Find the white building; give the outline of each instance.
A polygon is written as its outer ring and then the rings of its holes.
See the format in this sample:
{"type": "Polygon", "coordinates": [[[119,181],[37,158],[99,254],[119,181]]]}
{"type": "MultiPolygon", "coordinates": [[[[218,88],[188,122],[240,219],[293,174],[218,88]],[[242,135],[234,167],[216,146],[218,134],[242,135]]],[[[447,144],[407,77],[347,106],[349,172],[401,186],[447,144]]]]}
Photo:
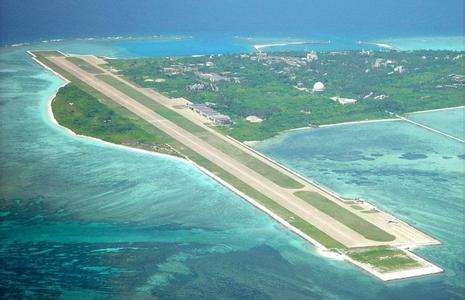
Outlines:
{"type": "Polygon", "coordinates": [[[404,66],[399,65],[401,66],[397,66],[394,68],[394,72],[402,73],[406,70],[402,67],[404,66]]]}
{"type": "Polygon", "coordinates": [[[259,116],[252,115],[247,117],[246,116],[246,120],[249,122],[254,123],[260,123],[264,120],[258,117],[259,116]]]}
{"type": "Polygon", "coordinates": [[[349,104],[353,104],[357,102],[357,99],[344,98],[336,96],[334,97],[329,98],[334,101],[338,102],[343,105],[349,104]]]}
{"type": "Polygon", "coordinates": [[[318,60],[318,56],[316,52],[315,51],[311,51],[311,52],[306,54],[306,60],[310,62],[318,60]]]}
{"type": "Polygon", "coordinates": [[[312,91],[315,92],[323,92],[325,91],[325,87],[323,83],[321,82],[316,82],[313,87],[312,91]]]}

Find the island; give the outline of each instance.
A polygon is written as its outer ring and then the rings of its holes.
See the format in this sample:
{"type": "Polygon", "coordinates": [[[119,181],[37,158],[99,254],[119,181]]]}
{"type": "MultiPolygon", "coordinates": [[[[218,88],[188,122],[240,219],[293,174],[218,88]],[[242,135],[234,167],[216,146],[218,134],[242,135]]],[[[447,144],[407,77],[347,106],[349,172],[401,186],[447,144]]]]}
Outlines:
{"type": "Polygon", "coordinates": [[[286,130],[303,127],[357,121],[392,118],[396,114],[464,105],[465,76],[463,70],[464,52],[444,51],[417,51],[409,52],[387,51],[345,51],[341,52],[303,53],[298,52],[272,53],[258,52],[254,54],[222,55],[211,55],[188,57],[128,59],[108,59],[108,68],[140,86],[154,89],[170,98],[184,98],[195,103],[206,104],[221,113],[230,117],[233,124],[225,129],[224,133],[242,141],[264,140],[286,130]],[[258,117],[257,122],[247,121],[248,116],[258,117]]]}
{"type": "Polygon", "coordinates": [[[407,112],[463,105],[462,97],[465,85],[465,77],[462,69],[464,54],[459,52],[433,51],[398,52],[380,52],[276,53],[270,54],[262,52],[242,54],[136,59],[105,59],[90,55],[67,55],[57,51],[30,51],[34,60],[64,80],[67,84],[60,89],[51,103],[51,110],[58,123],[78,134],[95,137],[110,142],[176,156],[192,164],[306,240],[317,246],[325,255],[346,260],[383,280],[392,280],[442,272],[441,268],[409,251],[413,247],[439,244],[441,242],[361,199],[346,199],[285,167],[251,148],[241,141],[262,140],[286,130],[302,127],[314,127],[332,123],[390,118],[407,112]]]}

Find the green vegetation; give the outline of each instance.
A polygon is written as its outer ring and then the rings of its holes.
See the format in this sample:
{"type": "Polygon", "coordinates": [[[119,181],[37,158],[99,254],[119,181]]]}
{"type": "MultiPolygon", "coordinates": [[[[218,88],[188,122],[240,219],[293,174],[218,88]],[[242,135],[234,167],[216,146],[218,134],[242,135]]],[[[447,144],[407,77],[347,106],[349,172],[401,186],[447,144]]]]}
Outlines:
{"type": "Polygon", "coordinates": [[[90,64],[84,60],[78,57],[67,57],[66,59],[85,71],[94,74],[99,74],[103,73],[103,71],[90,64]]]}
{"type": "Polygon", "coordinates": [[[348,250],[346,253],[348,256],[357,261],[368,264],[372,266],[376,269],[381,272],[387,272],[398,271],[417,267],[421,264],[409,256],[403,251],[399,249],[382,246],[379,247],[360,248],[352,249],[348,250]]]}
{"type": "Polygon", "coordinates": [[[277,53],[258,59],[256,55],[216,55],[200,57],[127,59],[107,60],[111,67],[118,69],[122,75],[141,86],[155,89],[170,97],[184,97],[196,103],[212,102],[216,110],[232,117],[234,124],[224,132],[240,140],[263,140],[284,130],[306,126],[310,123],[318,125],[359,120],[393,117],[387,112],[400,114],[421,110],[464,105],[463,96],[465,90],[463,64],[465,59],[463,53],[447,51],[379,52],[348,52],[318,53],[318,60],[310,62],[304,59],[306,53],[277,53]],[[324,93],[313,93],[295,88],[311,89],[316,81],[324,82],[326,89],[324,93]],[[342,105],[329,98],[335,96],[358,99],[356,104],[342,105]],[[248,115],[256,115],[263,119],[263,123],[253,124],[243,120],[248,115]]]}
{"type": "Polygon", "coordinates": [[[123,144],[169,154],[178,155],[166,144],[172,142],[173,140],[154,127],[145,128],[134,119],[129,116],[130,112],[123,108],[117,108],[111,109],[109,106],[102,103],[96,98],[83,91],[72,83],[70,83],[59,90],[52,103],[52,107],[55,117],[60,124],[68,128],[72,129],[75,133],[99,138],[106,141],[119,144],[123,144]]]}
{"type": "Polygon", "coordinates": [[[41,57],[58,56],[63,56],[63,54],[61,52],[57,51],[50,51],[46,50],[44,51],[35,51],[33,52],[36,56],[41,57]]]}
{"type": "MultiPolygon", "coordinates": [[[[348,249],[342,244],[281,206],[261,193],[196,152],[168,136],[131,112],[120,106],[101,93],[46,59],[49,53],[36,53],[39,60],[67,78],[71,83],[60,89],[52,104],[53,111],[58,121],[63,125],[78,133],[92,136],[116,143],[124,143],[128,141],[136,141],[140,144],[159,145],[165,145],[168,152],[172,151],[189,159],[211,172],[246,195],[254,199],[294,226],[319,242],[328,248],[345,250],[349,256],[358,261],[370,264],[382,271],[391,271],[419,266],[418,263],[399,250],[386,247],[381,247],[357,249],[348,249]]],[[[304,192],[301,196],[324,212],[357,228],[370,236],[387,239],[387,234],[375,227],[374,229],[356,220],[351,216],[337,207],[332,207],[333,203],[322,197],[317,197],[304,192]]],[[[150,107],[161,114],[155,102],[138,94],[133,96],[148,106],[150,100],[150,107]]],[[[177,118],[182,117],[173,111],[161,110],[167,118],[177,118]]],[[[128,86],[122,85],[119,89],[126,89],[128,86]]],[[[204,134],[204,132],[197,132],[196,134],[204,134]]],[[[191,128],[195,131],[199,128],[191,128]]],[[[204,135],[204,139],[210,138],[204,135]]]]}
{"type": "Polygon", "coordinates": [[[94,89],[46,59],[46,55],[39,55],[39,60],[73,82],[60,90],[52,106],[53,110],[58,121],[73,131],[114,142],[122,141],[129,132],[137,136],[143,141],[154,141],[158,143],[165,142],[178,153],[211,172],[246,195],[254,199],[278,215],[296,228],[313,238],[326,247],[332,249],[346,249],[346,247],[320,230],[278,204],[239,179],[224,170],[204,157],[163,133],[142,119],[107,98],[94,89]],[[99,129],[94,126],[107,120],[109,116],[118,123],[125,121],[124,133],[114,128],[99,129]],[[103,107],[109,106],[108,111],[103,107]],[[69,104],[72,99],[73,106],[69,104]],[[65,115],[71,112],[71,116],[65,115]],[[102,101],[105,105],[98,102],[102,101]]]}
{"type": "Polygon", "coordinates": [[[304,220],[253,188],[249,185],[221,168],[190,149],[186,152],[186,148],[183,154],[187,153],[187,157],[202,167],[208,170],[246,195],[250,197],[258,202],[296,228],[300,230],[326,247],[330,249],[347,249],[344,245],[332,238],[328,235],[304,220]]]}
{"type": "Polygon", "coordinates": [[[126,84],[109,75],[97,75],[97,77],[134,99],[138,101],[163,117],[173,122],[184,129],[194,134],[214,147],[242,162],[256,171],[282,187],[287,188],[295,189],[304,187],[303,185],[252,156],[235,147],[231,147],[229,143],[223,140],[207,130],[197,125],[176,112],[156,102],[152,99],[135,90],[126,84]]]}
{"type": "Polygon", "coordinates": [[[366,238],[371,240],[384,242],[393,241],[395,237],[367,221],[343,207],[316,193],[305,191],[299,191],[294,193],[297,196],[331,217],[357,232],[366,238]]]}
{"type": "Polygon", "coordinates": [[[364,208],[358,205],[351,205],[351,207],[357,210],[363,210],[364,208]]]}

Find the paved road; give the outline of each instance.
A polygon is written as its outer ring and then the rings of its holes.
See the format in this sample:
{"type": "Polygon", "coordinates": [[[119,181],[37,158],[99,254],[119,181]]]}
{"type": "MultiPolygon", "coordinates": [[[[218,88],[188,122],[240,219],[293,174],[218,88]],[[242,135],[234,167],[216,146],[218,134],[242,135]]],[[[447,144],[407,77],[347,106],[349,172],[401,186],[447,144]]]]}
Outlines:
{"type": "MultiPolygon", "coordinates": [[[[294,195],[294,191],[280,187],[266,178],[187,131],[157,114],[153,111],[91,74],[86,72],[62,57],[48,58],[58,65],[109,97],[114,101],[128,109],[188,147],[243,181],[324,232],[349,247],[370,246],[384,244],[423,244],[434,243],[433,239],[402,222],[391,226],[386,224],[386,214],[368,214],[364,217],[397,237],[394,242],[386,243],[375,242],[367,239],[338,221],[328,216],[294,195]]],[[[145,94],[157,102],[167,105],[169,99],[155,92],[151,92],[124,81],[135,89],[145,94]]],[[[318,191],[334,201],[338,201],[335,197],[320,190],[309,182],[304,182],[305,186],[304,190],[318,191]]],[[[297,178],[299,182],[303,182],[301,178],[284,170],[280,170],[292,177],[297,178]]],[[[95,65],[95,60],[86,58],[87,61],[95,65]]],[[[231,147],[238,147],[236,143],[231,142],[231,147]]],[[[261,157],[262,162],[268,160],[261,157]]],[[[257,157],[257,154],[252,154],[257,157]]]]}

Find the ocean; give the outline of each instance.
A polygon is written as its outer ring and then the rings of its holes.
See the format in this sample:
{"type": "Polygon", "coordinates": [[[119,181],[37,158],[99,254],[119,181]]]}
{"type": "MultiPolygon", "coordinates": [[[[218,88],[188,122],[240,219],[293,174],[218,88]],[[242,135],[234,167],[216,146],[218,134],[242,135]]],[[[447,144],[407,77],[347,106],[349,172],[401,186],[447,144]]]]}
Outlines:
{"type": "MultiPolygon", "coordinates": [[[[1,44],[31,43],[0,49],[0,171],[0,294],[2,298],[141,298],[151,296],[163,299],[444,299],[458,299],[464,296],[464,224],[463,145],[404,122],[385,122],[297,131],[274,138],[258,146],[259,150],[344,195],[363,197],[442,241],[442,245],[414,250],[447,270],[443,274],[388,283],[384,283],[347,263],[326,258],[310,245],[189,164],[166,156],[141,153],[71,135],[51,122],[47,110],[47,102],[63,82],[34,63],[24,51],[31,49],[59,49],[69,53],[94,54],[115,57],[135,57],[250,52],[255,44],[270,44],[298,39],[333,41],[328,45],[287,46],[273,50],[379,49],[377,45],[356,43],[357,41],[382,42],[386,39],[400,38],[402,42],[390,40],[394,47],[425,48],[413,39],[406,40],[406,36],[437,35],[450,41],[442,43],[457,50],[463,50],[457,23],[456,0],[442,8],[434,1],[424,2],[419,11],[435,8],[438,13],[429,21],[434,30],[414,27],[402,33],[401,26],[408,26],[410,19],[399,22],[385,21],[394,28],[388,33],[379,25],[368,33],[360,29],[364,23],[377,16],[367,16],[370,7],[359,10],[351,20],[367,17],[350,28],[348,35],[341,34],[348,15],[329,29],[330,20],[315,19],[304,24],[324,23],[329,27],[303,30],[302,20],[285,29],[271,24],[280,18],[276,15],[264,26],[252,17],[245,4],[240,4],[248,27],[258,22],[256,32],[228,27],[229,22],[244,23],[232,20],[234,9],[214,32],[208,32],[210,22],[226,8],[211,1],[199,7],[193,2],[179,7],[179,1],[161,1],[165,6],[154,14],[152,5],[147,1],[142,20],[154,19],[152,23],[133,20],[135,12],[129,9],[130,1],[111,2],[116,19],[100,18],[88,10],[89,16],[72,10],[79,4],[54,1],[47,10],[40,1],[1,1],[1,44]],[[154,25],[167,27],[174,22],[166,17],[155,17],[174,7],[180,17],[174,30],[162,30],[154,25]],[[60,12],[71,12],[66,18],[58,14],[57,20],[65,25],[59,28],[50,23],[39,21],[60,12]],[[136,36],[162,34],[162,37],[122,39],[118,38],[76,39],[97,36],[136,36]],[[4,12],[24,10],[15,20],[4,12]],[[193,27],[187,28],[193,11],[198,13],[193,27]],[[440,17],[449,13],[447,20],[440,17]]],[[[463,111],[456,110],[452,119],[440,112],[411,115],[412,120],[458,135],[463,133],[463,111]]],[[[97,10],[104,11],[111,3],[83,1],[97,10]]],[[[329,1],[327,5],[318,4],[322,11],[328,13],[337,1],[329,1]]],[[[395,14],[394,4],[386,4],[385,11],[395,14]]],[[[414,7],[411,1],[399,5],[404,8],[414,7]]],[[[281,4],[269,1],[275,10],[281,4]]],[[[256,10],[267,4],[256,2],[256,10]]],[[[311,8],[300,0],[299,5],[311,8]]]]}
{"type": "Polygon", "coordinates": [[[334,0],[320,1],[292,0],[288,1],[270,0],[237,1],[229,0],[218,1],[214,0],[193,1],[179,0],[146,0],[136,4],[130,0],[113,1],[109,0],[82,0],[78,1],[66,0],[49,0],[46,5],[40,0],[21,1],[11,0],[1,0],[0,5],[0,44],[7,44],[65,38],[87,37],[167,35],[185,33],[213,32],[223,34],[263,36],[274,37],[278,36],[323,37],[330,36],[358,40],[377,38],[463,36],[463,0],[420,0],[386,1],[360,0],[354,1],[334,0]]]}

